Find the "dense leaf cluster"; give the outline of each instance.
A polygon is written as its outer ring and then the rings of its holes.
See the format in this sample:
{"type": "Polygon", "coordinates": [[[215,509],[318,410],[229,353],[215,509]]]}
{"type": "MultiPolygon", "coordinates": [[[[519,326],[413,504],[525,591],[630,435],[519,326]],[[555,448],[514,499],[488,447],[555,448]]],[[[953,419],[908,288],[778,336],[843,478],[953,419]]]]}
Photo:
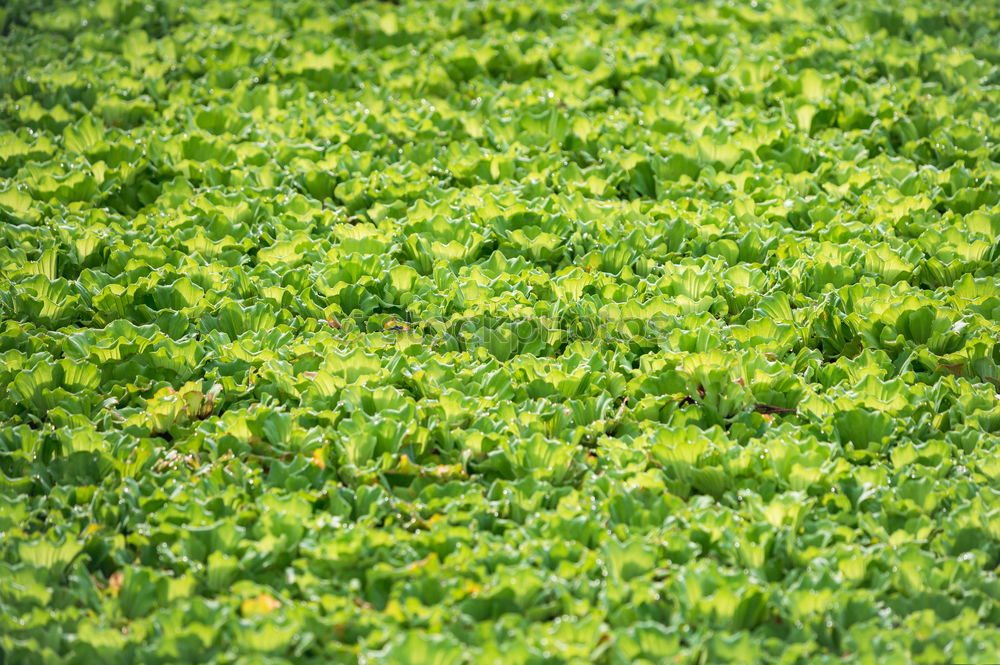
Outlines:
{"type": "Polygon", "coordinates": [[[454,665],[461,663],[931,663],[1000,661],[1000,169],[1000,12],[994,2],[717,1],[411,0],[396,4],[339,0],[12,0],[0,10],[0,662],[15,663],[368,663],[454,665]]]}

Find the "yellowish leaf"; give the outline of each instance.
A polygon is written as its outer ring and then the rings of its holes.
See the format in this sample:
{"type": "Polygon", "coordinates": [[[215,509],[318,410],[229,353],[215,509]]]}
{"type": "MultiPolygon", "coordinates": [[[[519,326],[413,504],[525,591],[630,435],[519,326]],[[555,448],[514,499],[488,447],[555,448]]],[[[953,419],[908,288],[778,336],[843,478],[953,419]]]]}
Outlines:
{"type": "Polygon", "coordinates": [[[268,614],[281,607],[281,602],[272,596],[266,593],[262,593],[255,597],[246,599],[241,604],[241,613],[244,617],[249,616],[268,614]]]}
{"type": "Polygon", "coordinates": [[[313,464],[321,469],[326,469],[325,454],[325,447],[315,449],[312,454],[311,460],[313,464]]]}

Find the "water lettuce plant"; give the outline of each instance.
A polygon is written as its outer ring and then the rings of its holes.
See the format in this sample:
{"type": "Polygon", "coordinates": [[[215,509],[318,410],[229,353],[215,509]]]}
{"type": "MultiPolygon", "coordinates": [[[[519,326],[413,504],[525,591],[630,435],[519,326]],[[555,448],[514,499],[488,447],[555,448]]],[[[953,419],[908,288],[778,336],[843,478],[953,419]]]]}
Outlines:
{"type": "Polygon", "coordinates": [[[11,0],[0,14],[0,663],[32,665],[196,663],[578,664],[673,663],[994,663],[1000,660],[1000,8],[991,2],[597,0],[376,2],[372,0],[11,0]]]}

